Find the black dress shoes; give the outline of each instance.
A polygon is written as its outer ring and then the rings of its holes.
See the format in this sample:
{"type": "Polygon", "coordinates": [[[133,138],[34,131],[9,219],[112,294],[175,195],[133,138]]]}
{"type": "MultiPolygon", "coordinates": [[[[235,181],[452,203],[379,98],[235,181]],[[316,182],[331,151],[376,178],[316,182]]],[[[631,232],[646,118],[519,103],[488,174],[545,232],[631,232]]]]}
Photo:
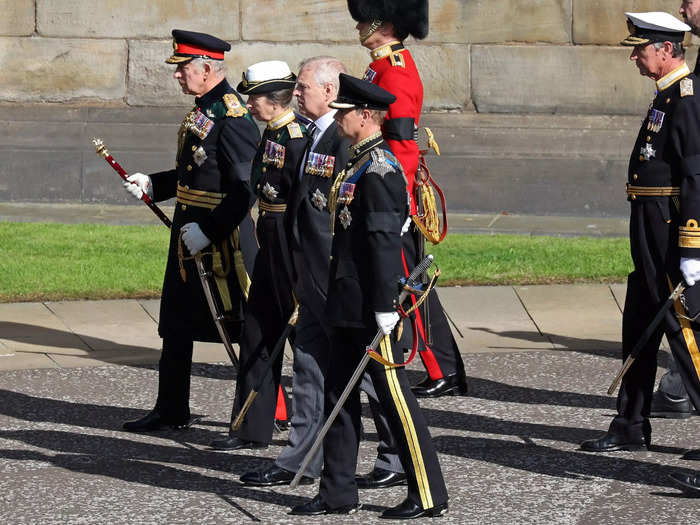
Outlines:
{"type": "Polygon", "coordinates": [[[179,430],[187,428],[200,419],[199,417],[195,418],[190,418],[180,421],[175,421],[164,418],[157,410],[153,410],[141,418],[136,420],[124,422],[122,426],[124,430],[131,432],[145,432],[161,430],[167,428],[179,430]]]}
{"type": "Polygon", "coordinates": [[[657,418],[663,418],[682,419],[689,418],[692,414],[692,407],[689,398],[685,397],[679,398],[657,390],[653,395],[650,412],[650,417],[657,418]]]}
{"type": "Polygon", "coordinates": [[[269,446],[264,443],[244,440],[238,437],[228,436],[226,438],[215,440],[210,443],[210,448],[217,450],[228,450],[251,449],[265,449],[269,446]]]}
{"type": "Polygon", "coordinates": [[[322,500],[320,495],[316,495],[312,500],[304,504],[293,507],[288,514],[293,515],[300,515],[309,516],[331,514],[345,514],[347,515],[355,513],[362,508],[362,503],[344,505],[339,507],[333,508],[330,507],[322,500]]]}
{"type": "Polygon", "coordinates": [[[446,514],[448,510],[448,506],[447,502],[435,506],[424,510],[420,505],[409,499],[406,499],[400,504],[383,512],[380,516],[380,518],[389,519],[412,519],[422,517],[438,517],[446,514]]]}
{"type": "Polygon", "coordinates": [[[648,449],[650,439],[641,438],[638,440],[630,440],[622,436],[610,433],[607,433],[599,438],[585,441],[581,445],[580,450],[592,452],[607,452],[624,450],[625,451],[635,451],[648,449]]]}
{"type": "Polygon", "coordinates": [[[375,467],[372,471],[365,475],[356,475],[355,480],[358,488],[365,489],[375,489],[407,484],[407,479],[405,473],[398,473],[375,467]]]}
{"type": "Polygon", "coordinates": [[[439,379],[433,380],[428,376],[421,382],[411,387],[411,389],[416,397],[438,397],[444,395],[454,395],[459,394],[463,395],[467,393],[468,389],[466,382],[461,379],[458,374],[451,374],[439,379]]]}
{"type": "Polygon", "coordinates": [[[696,473],[694,474],[670,474],[669,476],[672,481],[681,487],[684,492],[695,497],[700,497],[700,473],[696,473]]]}
{"type": "Polygon", "coordinates": [[[700,461],[700,449],[696,449],[694,450],[690,450],[684,454],[681,458],[681,459],[685,460],[700,461]]]}
{"type": "MultiPolygon", "coordinates": [[[[246,473],[240,477],[240,481],[245,485],[266,487],[267,486],[273,486],[286,485],[290,484],[294,477],[295,473],[274,465],[266,470],[258,472],[250,472],[246,473]]],[[[313,479],[306,476],[302,476],[300,484],[306,485],[314,483],[313,479]]]]}

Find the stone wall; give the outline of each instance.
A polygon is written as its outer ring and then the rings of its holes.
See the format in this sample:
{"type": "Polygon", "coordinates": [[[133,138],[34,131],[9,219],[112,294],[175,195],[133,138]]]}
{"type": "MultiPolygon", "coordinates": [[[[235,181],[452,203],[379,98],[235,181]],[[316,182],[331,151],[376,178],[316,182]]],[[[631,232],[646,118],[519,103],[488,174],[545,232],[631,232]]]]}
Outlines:
{"type": "MultiPolygon", "coordinates": [[[[119,200],[108,188],[88,190],[89,144],[83,143],[85,130],[94,128],[100,109],[113,110],[125,135],[143,136],[143,148],[128,147],[126,161],[136,166],[136,160],[161,159],[162,148],[152,146],[172,137],[182,108],[191,104],[191,98],[182,95],[165,60],[172,49],[170,30],[175,27],[213,33],[231,42],[233,48],[226,58],[230,78],[235,82],[248,64],[265,59],[285,59],[294,68],[305,56],[335,54],[347,64],[351,72],[361,76],[368,61],[368,53],[360,45],[344,0],[151,0],[0,0],[0,67],[0,106],[7,106],[0,122],[12,134],[0,150],[0,200],[67,200],[107,202],[119,200]],[[72,184],[54,192],[44,183],[28,189],[14,178],[18,170],[30,169],[17,159],[32,151],[33,181],[56,175],[51,159],[54,153],[62,160],[55,165],[72,184]],[[62,122],[72,131],[80,126],[80,133],[61,132],[62,122]],[[35,127],[57,132],[35,134],[35,127]],[[167,117],[157,119],[159,107],[167,117]]],[[[596,204],[579,190],[556,206],[550,198],[525,204],[510,198],[505,206],[499,205],[497,186],[507,181],[511,186],[536,181],[537,188],[558,184],[573,162],[592,177],[618,185],[624,184],[624,164],[631,142],[628,128],[604,129],[602,125],[636,124],[654,94],[653,82],[641,76],[627,58],[630,50],[616,45],[627,34],[623,11],[665,10],[676,14],[681,0],[431,0],[430,5],[430,35],[423,41],[410,43],[425,84],[425,112],[447,115],[429,115],[426,122],[437,122],[450,135],[437,137],[451,144],[438,164],[440,181],[450,188],[459,189],[464,178],[453,171],[472,158],[476,178],[470,179],[471,194],[461,196],[451,207],[475,212],[508,208],[510,212],[624,214],[624,205],[596,204]],[[585,138],[586,150],[572,146],[559,152],[562,128],[556,124],[561,114],[570,137],[585,138]],[[482,133],[495,147],[483,149],[476,147],[482,133]],[[517,163],[502,164],[516,152],[517,163]]],[[[97,129],[107,142],[121,140],[97,129]]],[[[695,51],[692,45],[689,61],[695,62],[695,51]]]]}

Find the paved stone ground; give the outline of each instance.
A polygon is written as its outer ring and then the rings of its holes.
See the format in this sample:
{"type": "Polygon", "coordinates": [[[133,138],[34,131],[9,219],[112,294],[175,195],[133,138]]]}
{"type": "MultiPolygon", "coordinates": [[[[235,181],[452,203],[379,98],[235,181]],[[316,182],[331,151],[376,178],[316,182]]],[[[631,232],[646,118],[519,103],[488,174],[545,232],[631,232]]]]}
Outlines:
{"type": "MultiPolygon", "coordinates": [[[[136,435],[120,431],[121,421],[142,415],[154,404],[159,344],[155,331],[158,301],[103,301],[0,304],[0,504],[2,524],[38,523],[127,524],[260,522],[289,523],[377,523],[379,511],[403,500],[404,488],[360,492],[364,510],[351,517],[292,518],[286,511],[316,494],[317,487],[259,489],[243,487],[237,480],[244,471],[267,467],[283,447],[286,434],[277,435],[273,446],[263,451],[232,453],[209,451],[207,444],[226,430],[235,377],[219,345],[197,345],[192,388],[192,411],[206,417],[189,431],[136,435]]],[[[604,394],[619,365],[619,336],[624,285],[573,285],[569,286],[482,287],[440,289],[441,299],[466,337],[458,340],[470,379],[470,395],[421,401],[431,426],[450,494],[450,511],[439,523],[540,523],[545,524],[695,523],[700,513],[700,499],[684,497],[668,480],[669,473],[700,469],[700,464],[679,459],[687,449],[700,447],[700,416],[684,420],[653,420],[654,446],[649,452],[596,455],[578,451],[578,443],[605,430],[614,412],[614,399],[604,394]]],[[[590,219],[493,216],[461,216],[470,231],[507,231],[506,225],[521,233],[624,235],[624,221],[593,224],[590,219]]],[[[367,410],[363,418],[367,438],[360,451],[360,473],[371,469],[377,438],[367,410]]],[[[70,220],[50,215],[44,206],[42,216],[14,205],[14,218],[0,206],[0,220],[70,220]]],[[[81,206],[69,215],[75,220],[96,221],[109,210],[81,206]]],[[[413,363],[408,371],[416,382],[422,377],[421,364],[413,363]]],[[[123,221],[124,213],[116,208],[104,222],[123,221]]],[[[660,375],[669,357],[662,351],[660,375]]]]}
{"type": "MultiPolygon", "coordinates": [[[[338,522],[337,518],[294,519],[286,514],[288,508],[313,496],[318,487],[260,489],[243,487],[237,480],[243,472],[268,466],[283,446],[286,434],[278,434],[273,446],[263,451],[232,453],[210,451],[206,445],[226,429],[235,378],[218,345],[199,346],[193,375],[192,408],[205,419],[189,431],[136,435],[120,431],[121,421],[144,414],[153,404],[157,382],[155,364],[158,354],[154,318],[143,312],[157,312],[156,301],[92,302],[0,305],[0,340],[6,356],[0,358],[0,439],[0,502],[4,523],[215,523],[253,521],[285,523],[338,522]],[[9,320],[42,308],[50,313],[36,324],[9,320]],[[124,322],[99,323],[103,315],[121,311],[124,322]]],[[[699,446],[700,418],[654,421],[654,449],[648,452],[594,455],[578,451],[578,444],[605,429],[613,413],[614,399],[603,394],[619,365],[618,340],[622,285],[441,288],[440,294],[466,338],[459,340],[470,379],[470,396],[422,400],[450,491],[450,512],[439,523],[613,523],[623,519],[639,523],[685,523],[697,521],[700,499],[685,498],[668,480],[668,473],[700,469],[700,465],[679,459],[686,449],[699,446]],[[571,313],[571,302],[578,299],[587,306],[571,313]]],[[[343,517],[342,523],[378,522],[378,512],[403,500],[404,488],[360,492],[365,509],[354,517],[343,517]]],[[[370,470],[377,440],[369,414],[365,413],[366,440],[361,448],[359,472],[370,470]]],[[[415,362],[410,369],[414,381],[421,379],[421,366],[415,362]]],[[[660,353],[660,364],[666,364],[667,353],[660,353]]]]}

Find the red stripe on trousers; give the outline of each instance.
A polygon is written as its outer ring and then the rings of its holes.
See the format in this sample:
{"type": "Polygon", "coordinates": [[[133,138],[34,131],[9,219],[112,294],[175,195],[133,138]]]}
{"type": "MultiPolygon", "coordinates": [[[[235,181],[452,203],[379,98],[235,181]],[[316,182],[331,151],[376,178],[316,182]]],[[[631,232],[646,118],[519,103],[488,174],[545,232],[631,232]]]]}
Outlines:
{"type": "MultiPolygon", "coordinates": [[[[425,334],[422,318],[419,309],[415,310],[416,323],[420,336],[425,345],[425,350],[420,351],[419,354],[428,373],[431,380],[435,380],[442,379],[444,376],[437,361],[433,352],[428,345],[425,334]]],[[[402,248],[402,261],[405,275],[407,278],[410,274],[406,261],[404,250],[402,248]]],[[[416,297],[412,293],[411,300],[414,306],[416,303],[416,297]]]]}

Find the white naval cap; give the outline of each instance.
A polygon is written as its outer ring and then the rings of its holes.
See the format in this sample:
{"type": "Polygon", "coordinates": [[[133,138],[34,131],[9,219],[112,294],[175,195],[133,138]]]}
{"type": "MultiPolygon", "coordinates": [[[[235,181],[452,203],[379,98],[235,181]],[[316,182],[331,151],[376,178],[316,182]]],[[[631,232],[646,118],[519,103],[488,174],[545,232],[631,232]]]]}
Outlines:
{"type": "Polygon", "coordinates": [[[638,13],[626,12],[630,34],[621,44],[625,46],[633,46],[658,42],[670,41],[673,42],[682,42],[686,32],[692,30],[689,26],[670,14],[665,12],[650,12],[638,13]]]}
{"type": "Polygon", "coordinates": [[[243,74],[243,78],[237,89],[240,93],[247,94],[259,94],[284,89],[293,89],[296,83],[296,77],[291,71],[287,63],[283,61],[275,60],[253,63],[243,74]]]}

